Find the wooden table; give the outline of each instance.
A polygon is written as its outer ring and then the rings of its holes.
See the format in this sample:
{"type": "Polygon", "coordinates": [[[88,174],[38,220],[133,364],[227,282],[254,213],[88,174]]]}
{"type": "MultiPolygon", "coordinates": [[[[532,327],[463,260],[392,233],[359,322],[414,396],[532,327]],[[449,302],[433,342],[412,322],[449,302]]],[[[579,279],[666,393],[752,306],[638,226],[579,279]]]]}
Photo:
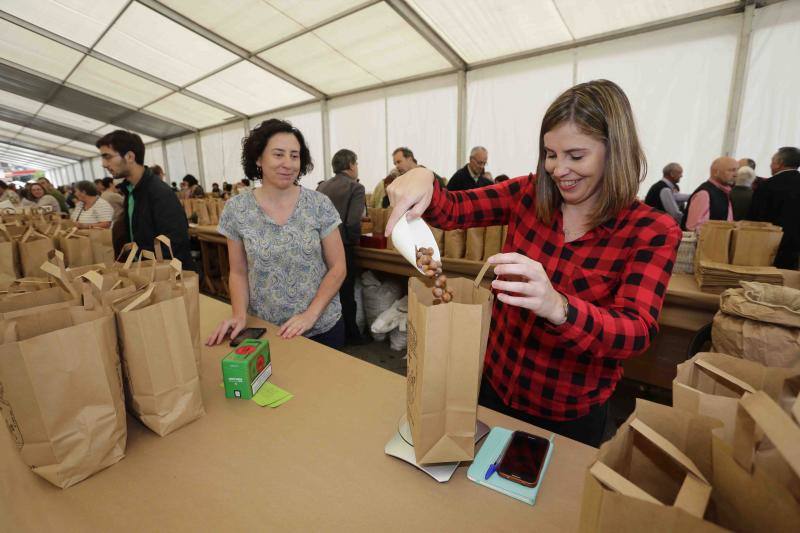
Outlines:
{"type": "MultiPolygon", "coordinates": [[[[273,360],[273,382],[296,396],[278,409],[262,408],[252,401],[225,399],[221,386],[220,360],[228,349],[224,346],[203,349],[203,394],[207,415],[163,439],[129,417],[127,455],[122,461],[72,487],[61,491],[29,471],[19,458],[6,430],[0,438],[0,531],[386,531],[575,531],[578,524],[584,475],[597,450],[557,435],[553,458],[534,508],[473,483],[466,478],[466,466],[461,466],[449,483],[440,484],[415,468],[382,452],[405,408],[405,378],[303,338],[286,341],[275,338],[276,327],[267,325],[273,360]]],[[[202,333],[206,334],[231,311],[226,304],[201,295],[202,333]]],[[[545,431],[480,407],[479,418],[491,426],[501,426],[546,435],[545,431]]],[[[252,319],[252,325],[265,324],[252,319]]]]}

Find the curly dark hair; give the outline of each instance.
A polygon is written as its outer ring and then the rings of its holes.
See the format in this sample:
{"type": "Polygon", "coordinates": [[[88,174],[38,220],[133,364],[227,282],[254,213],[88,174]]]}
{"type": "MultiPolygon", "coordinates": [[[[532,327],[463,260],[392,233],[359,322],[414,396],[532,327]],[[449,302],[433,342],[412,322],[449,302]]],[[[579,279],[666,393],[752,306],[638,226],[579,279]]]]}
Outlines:
{"type": "Polygon", "coordinates": [[[241,160],[244,172],[247,177],[253,179],[263,179],[256,162],[261,156],[270,138],[274,135],[280,133],[289,133],[295,136],[300,146],[300,169],[298,177],[295,181],[295,185],[299,183],[299,177],[312,171],[314,167],[309,149],[301,132],[287,121],[278,119],[269,119],[256,126],[242,142],[242,153],[241,160]]]}

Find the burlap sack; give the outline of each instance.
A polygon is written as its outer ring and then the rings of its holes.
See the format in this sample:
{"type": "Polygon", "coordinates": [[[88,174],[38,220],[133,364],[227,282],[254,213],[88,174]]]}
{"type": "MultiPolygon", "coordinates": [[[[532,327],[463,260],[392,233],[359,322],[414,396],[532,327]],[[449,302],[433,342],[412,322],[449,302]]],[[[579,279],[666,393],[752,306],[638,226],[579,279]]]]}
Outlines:
{"type": "Polygon", "coordinates": [[[473,261],[482,261],[484,254],[484,245],[486,228],[481,227],[479,228],[470,228],[466,230],[466,245],[464,258],[473,261]]]}
{"type": "Polygon", "coordinates": [[[714,317],[712,327],[712,341],[714,350],[758,362],[766,366],[783,367],[792,367],[800,365],[800,290],[784,287],[752,282],[741,282],[742,288],[725,290],[720,299],[720,310],[714,317]]]}
{"type": "Polygon", "coordinates": [[[464,257],[466,250],[466,230],[462,229],[457,229],[455,230],[445,231],[444,257],[451,258],[460,259],[464,257]]]}

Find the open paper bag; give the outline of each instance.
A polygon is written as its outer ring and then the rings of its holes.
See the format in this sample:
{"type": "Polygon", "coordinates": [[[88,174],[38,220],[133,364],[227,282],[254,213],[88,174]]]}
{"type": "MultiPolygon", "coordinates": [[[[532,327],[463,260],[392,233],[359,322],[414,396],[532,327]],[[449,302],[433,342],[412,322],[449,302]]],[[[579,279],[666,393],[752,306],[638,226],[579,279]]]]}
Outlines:
{"type": "Polygon", "coordinates": [[[407,416],[411,429],[416,460],[420,464],[473,460],[474,453],[477,404],[483,361],[487,343],[493,296],[490,291],[479,286],[480,278],[474,281],[463,278],[448,278],[448,287],[454,288],[454,300],[448,304],[434,305],[430,286],[417,278],[409,278],[408,310],[407,416]]]}

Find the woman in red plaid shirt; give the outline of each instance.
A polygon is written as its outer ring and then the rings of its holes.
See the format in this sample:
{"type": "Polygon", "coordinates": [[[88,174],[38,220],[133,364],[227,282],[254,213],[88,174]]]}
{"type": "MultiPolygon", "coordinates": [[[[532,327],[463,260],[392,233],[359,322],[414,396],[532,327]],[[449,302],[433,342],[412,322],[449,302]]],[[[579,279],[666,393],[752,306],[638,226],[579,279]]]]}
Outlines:
{"type": "Polygon", "coordinates": [[[386,230],[389,234],[398,218],[407,212],[445,230],[508,224],[508,236],[501,253],[490,258],[497,276],[491,285],[496,294],[484,367],[480,404],[596,447],[602,441],[609,398],[623,373],[622,360],[645,351],[659,330],[657,323],[682,232],[672,218],[635,200],[638,188],[646,172],[646,161],[638,139],[630,104],[621,88],[608,80],[597,80],[572,87],[553,102],[542,119],[537,173],[471,191],[448,192],[435,184],[433,172],[419,167],[398,178],[387,190],[394,209],[386,230]]]}

